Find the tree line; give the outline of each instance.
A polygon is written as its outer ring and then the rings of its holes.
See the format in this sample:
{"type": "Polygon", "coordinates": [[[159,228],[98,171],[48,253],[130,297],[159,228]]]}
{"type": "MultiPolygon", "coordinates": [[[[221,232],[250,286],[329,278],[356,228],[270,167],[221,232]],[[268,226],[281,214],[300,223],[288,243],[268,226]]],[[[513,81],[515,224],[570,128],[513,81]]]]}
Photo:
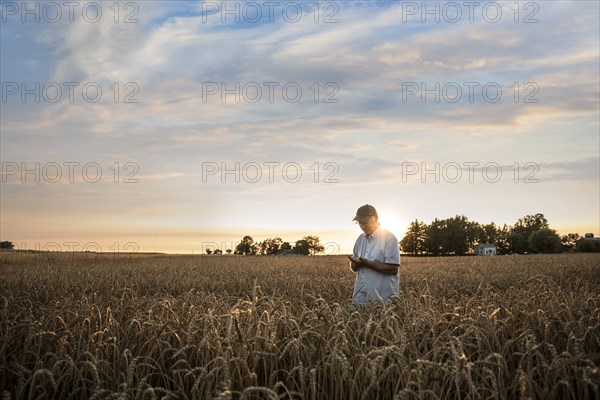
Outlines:
{"type": "MultiPolygon", "coordinates": [[[[441,256],[444,255],[463,255],[475,253],[476,246],[480,243],[496,244],[497,254],[553,253],[567,251],[600,252],[600,239],[588,240],[577,233],[570,233],[561,237],[552,229],[543,214],[527,215],[517,220],[515,224],[499,226],[494,223],[482,224],[469,220],[466,216],[461,215],[441,220],[436,218],[429,224],[415,219],[409,226],[398,247],[404,254],[441,256]]],[[[245,235],[235,248],[225,250],[227,254],[233,253],[237,255],[315,255],[323,253],[325,249],[318,236],[310,235],[291,243],[279,237],[269,238],[262,241],[255,241],[250,235],[245,235]]],[[[1,241],[0,249],[14,249],[14,244],[9,241],[1,241]]],[[[206,254],[223,254],[221,249],[206,249],[206,254]]]]}
{"type": "Polygon", "coordinates": [[[474,253],[477,245],[481,243],[496,244],[497,254],[532,253],[550,253],[566,251],[600,251],[600,241],[596,240],[592,241],[585,240],[577,233],[570,233],[561,237],[552,229],[543,214],[538,213],[534,215],[526,215],[511,226],[505,224],[501,227],[492,222],[488,224],[482,224],[469,220],[466,216],[461,215],[441,220],[436,218],[429,224],[416,220],[412,221],[400,243],[400,248],[403,253],[418,255],[462,255],[474,253]]]}
{"type": "MultiPolygon", "coordinates": [[[[279,237],[272,238],[268,238],[262,241],[256,242],[251,236],[247,235],[236,245],[235,250],[229,249],[224,250],[228,254],[233,253],[237,255],[284,255],[288,254],[303,255],[316,255],[324,252],[325,248],[321,243],[318,236],[311,235],[305,236],[301,239],[296,241],[293,245],[279,237]]],[[[14,249],[15,244],[7,240],[0,242],[0,249],[14,249]]],[[[205,250],[207,254],[221,254],[224,252],[220,249],[212,249],[208,248],[205,250]]]]}
{"type": "MultiPolygon", "coordinates": [[[[311,235],[305,236],[301,239],[296,241],[293,245],[279,237],[269,238],[259,242],[255,242],[252,236],[247,235],[236,245],[235,250],[227,249],[226,253],[230,254],[232,252],[237,255],[284,255],[288,254],[305,255],[315,255],[324,252],[325,248],[320,242],[320,237],[311,235]]],[[[216,249],[217,250],[206,249],[207,254],[222,254],[222,250],[216,249]]]]}

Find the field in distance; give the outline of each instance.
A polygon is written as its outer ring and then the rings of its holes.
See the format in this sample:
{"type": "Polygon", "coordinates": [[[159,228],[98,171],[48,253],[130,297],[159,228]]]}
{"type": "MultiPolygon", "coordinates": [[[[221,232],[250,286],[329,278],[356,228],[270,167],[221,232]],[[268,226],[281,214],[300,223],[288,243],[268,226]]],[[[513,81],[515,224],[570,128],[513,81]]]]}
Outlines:
{"type": "Polygon", "coordinates": [[[600,254],[575,254],[481,257],[402,258],[400,296],[379,307],[356,308],[350,304],[354,279],[345,256],[267,256],[263,257],[1,252],[0,257],[0,392],[4,399],[332,399],[599,399],[600,395],[600,254]]]}

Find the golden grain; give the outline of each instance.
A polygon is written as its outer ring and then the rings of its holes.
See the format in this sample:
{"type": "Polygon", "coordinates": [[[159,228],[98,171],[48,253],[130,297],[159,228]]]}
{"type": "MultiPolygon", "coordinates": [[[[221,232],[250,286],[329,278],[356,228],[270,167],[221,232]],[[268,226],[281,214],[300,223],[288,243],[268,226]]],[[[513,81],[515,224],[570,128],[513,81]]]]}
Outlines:
{"type": "Polygon", "coordinates": [[[133,256],[116,260],[112,255],[72,255],[1,252],[0,389],[3,399],[53,398],[106,399],[384,399],[598,399],[600,383],[600,258],[594,254],[504,257],[407,258],[401,266],[401,294],[381,307],[353,307],[351,303],[353,277],[343,257],[133,256]]]}

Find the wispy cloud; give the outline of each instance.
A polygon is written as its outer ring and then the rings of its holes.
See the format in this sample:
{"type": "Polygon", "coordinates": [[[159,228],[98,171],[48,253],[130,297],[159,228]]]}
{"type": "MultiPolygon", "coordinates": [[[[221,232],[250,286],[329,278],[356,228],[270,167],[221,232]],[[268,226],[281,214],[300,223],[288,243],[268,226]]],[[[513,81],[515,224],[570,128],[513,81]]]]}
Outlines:
{"type": "MultiPolygon", "coordinates": [[[[290,225],[303,224],[313,208],[325,207],[335,217],[365,201],[361,188],[375,192],[385,202],[402,199],[412,211],[421,204],[418,198],[405,197],[401,176],[403,163],[495,162],[507,169],[514,163],[536,162],[540,169],[541,186],[571,182],[582,191],[597,180],[599,91],[597,2],[539,2],[534,16],[521,2],[517,17],[511,2],[500,2],[503,19],[494,23],[485,20],[478,8],[471,23],[464,18],[457,23],[421,21],[421,15],[408,13],[405,2],[336,2],[338,23],[322,23],[329,10],[322,10],[317,24],[308,4],[302,3],[306,17],[293,24],[278,15],[270,22],[265,15],[258,23],[223,21],[219,12],[206,13],[207,2],[136,2],[138,23],[116,23],[109,9],[102,20],[92,24],[77,14],[74,22],[23,24],[17,17],[2,23],[2,82],[63,84],[63,99],[57,102],[22,100],[19,93],[2,103],[2,162],[97,162],[106,169],[115,163],[136,162],[140,183],[125,190],[120,186],[97,185],[86,188],[54,185],[2,188],[3,212],[22,213],[24,203],[41,213],[45,206],[35,207],[36,199],[66,197],[99,206],[105,214],[126,195],[135,209],[119,212],[121,223],[157,218],[177,224],[198,209],[195,221],[208,221],[216,230],[225,219],[230,227],[242,212],[224,218],[231,209],[249,208],[259,215],[279,203],[290,225]],[[318,162],[321,178],[330,171],[322,169],[327,162],[337,164],[339,183],[327,186],[305,180],[292,185],[283,180],[253,184],[202,180],[202,165],[207,162],[224,163],[230,168],[237,163],[299,163],[306,177],[315,172],[309,168],[318,162]],[[102,89],[102,98],[94,103],[81,98],[84,84],[93,83],[102,89]],[[73,103],[68,100],[64,82],[78,82],[73,103]],[[297,103],[285,97],[298,87],[303,91],[297,103]],[[498,87],[503,90],[497,102],[489,99],[498,87]],[[537,18],[538,23],[522,23],[527,15],[537,18]],[[294,84],[289,93],[282,92],[285,84],[294,84]],[[259,87],[259,101],[249,101],[259,87]],[[10,200],[30,196],[26,203],[10,200]],[[222,89],[229,90],[222,102],[222,89]]],[[[464,195],[455,188],[436,185],[440,198],[459,198],[464,195]]],[[[67,215],[84,215],[86,209],[74,200],[61,209],[67,215]]],[[[524,188],[509,184],[506,195],[518,197],[524,188]]],[[[259,218],[247,217],[240,224],[262,223],[259,218]]],[[[415,185],[418,194],[434,189],[415,185]]],[[[52,201],[50,207],[61,213],[60,203],[52,201]]],[[[440,207],[449,213],[457,201],[440,207]]],[[[269,223],[284,226],[276,217],[269,223]]],[[[3,231],[10,232],[11,226],[3,223],[3,231]]],[[[316,211],[319,219],[328,215],[316,211]]]]}

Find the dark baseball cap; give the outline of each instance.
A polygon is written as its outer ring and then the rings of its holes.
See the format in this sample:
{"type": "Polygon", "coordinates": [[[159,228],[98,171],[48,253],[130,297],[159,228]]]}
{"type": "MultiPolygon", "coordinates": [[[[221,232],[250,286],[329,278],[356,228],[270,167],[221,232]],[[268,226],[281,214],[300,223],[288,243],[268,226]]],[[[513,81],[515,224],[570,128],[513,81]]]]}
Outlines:
{"type": "Polygon", "coordinates": [[[378,215],[376,209],[372,206],[368,204],[366,204],[360,207],[359,207],[353,220],[358,220],[356,221],[362,222],[368,220],[369,218],[373,216],[378,217],[378,215]]]}

